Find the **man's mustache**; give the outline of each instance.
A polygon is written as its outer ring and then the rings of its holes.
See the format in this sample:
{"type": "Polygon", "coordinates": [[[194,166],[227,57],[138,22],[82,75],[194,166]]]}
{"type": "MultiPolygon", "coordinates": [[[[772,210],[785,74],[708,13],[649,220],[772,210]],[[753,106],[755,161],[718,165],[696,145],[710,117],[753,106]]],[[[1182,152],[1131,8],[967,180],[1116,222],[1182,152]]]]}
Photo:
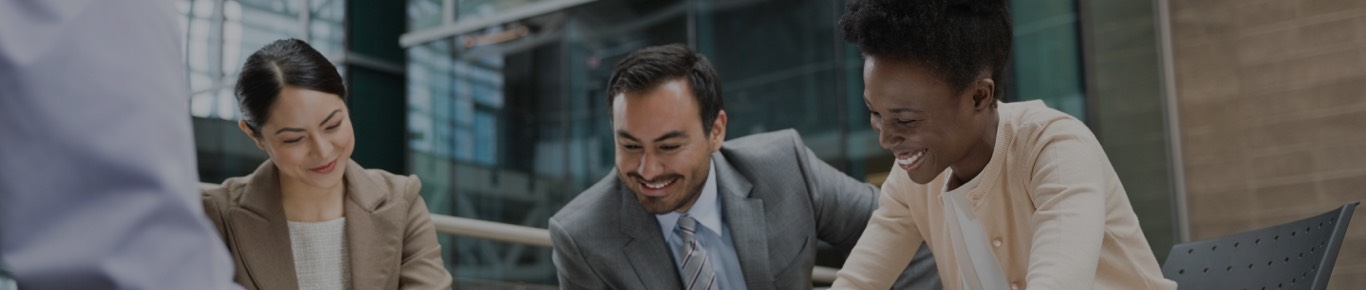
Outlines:
{"type": "Polygon", "coordinates": [[[639,182],[646,183],[656,183],[673,179],[680,179],[683,177],[679,174],[670,174],[662,175],[650,180],[645,179],[644,177],[635,172],[627,173],[627,176],[639,182]]]}

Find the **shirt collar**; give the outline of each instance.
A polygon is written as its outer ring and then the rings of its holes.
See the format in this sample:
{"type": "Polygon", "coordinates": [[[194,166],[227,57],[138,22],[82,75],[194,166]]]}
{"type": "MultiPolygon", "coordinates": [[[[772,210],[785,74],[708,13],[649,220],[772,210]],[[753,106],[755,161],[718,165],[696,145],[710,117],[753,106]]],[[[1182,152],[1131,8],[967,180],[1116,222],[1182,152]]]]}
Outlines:
{"type": "MultiPolygon", "coordinates": [[[[722,220],[716,180],[715,166],[714,159],[710,166],[707,177],[699,197],[687,213],[695,219],[704,227],[714,233],[721,233],[722,220]]],[[[671,236],[678,219],[682,215],[674,210],[669,212],[655,216],[666,239],[671,236]]]]}
{"type": "Polygon", "coordinates": [[[947,179],[944,181],[942,186],[940,187],[942,196],[958,195],[962,195],[966,196],[973,192],[978,186],[983,177],[980,173],[968,181],[956,188],[951,190],[948,187],[949,182],[953,177],[953,172],[952,167],[943,172],[947,179]]]}

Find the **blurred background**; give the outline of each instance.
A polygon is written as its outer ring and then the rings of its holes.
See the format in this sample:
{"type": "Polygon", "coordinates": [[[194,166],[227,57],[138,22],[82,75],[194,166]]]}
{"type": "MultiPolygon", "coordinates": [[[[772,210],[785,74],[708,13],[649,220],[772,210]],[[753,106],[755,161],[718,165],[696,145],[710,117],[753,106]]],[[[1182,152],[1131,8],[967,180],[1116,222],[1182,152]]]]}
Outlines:
{"type": "MultiPolygon", "coordinates": [[[[795,127],[820,158],[854,177],[879,185],[892,165],[890,156],[879,148],[862,103],[861,61],[857,48],[842,41],[837,22],[848,0],[417,0],[397,1],[325,0],[179,0],[200,179],[209,184],[250,173],[265,157],[234,124],[240,117],[231,88],[248,54],[278,38],[304,38],[336,64],[348,83],[357,147],[353,158],[365,167],[420,176],[431,213],[543,228],[552,214],[581,191],[607,174],[613,165],[612,139],[603,87],[613,65],[631,51],[651,45],[685,43],[710,57],[722,78],[730,137],[795,127]]],[[[1351,0],[1128,0],[1124,1],[1012,0],[1015,44],[1007,101],[1040,100],[1085,122],[1096,133],[1120,176],[1160,263],[1175,243],[1212,238],[1288,222],[1325,212],[1352,200],[1366,199],[1366,56],[1366,2],[1351,0]]],[[[459,288],[554,288],[556,279],[548,248],[442,234],[444,258],[459,288]]],[[[1366,284],[1366,219],[1354,218],[1334,272],[1332,289],[1366,284]]],[[[828,253],[819,263],[838,268],[842,253],[828,253]]]]}

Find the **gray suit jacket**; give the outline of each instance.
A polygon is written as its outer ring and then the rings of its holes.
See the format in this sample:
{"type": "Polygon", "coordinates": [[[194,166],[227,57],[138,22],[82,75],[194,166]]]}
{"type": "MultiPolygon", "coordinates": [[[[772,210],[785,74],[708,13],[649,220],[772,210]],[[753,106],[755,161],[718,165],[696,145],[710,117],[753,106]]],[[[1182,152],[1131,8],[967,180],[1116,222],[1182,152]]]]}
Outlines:
{"type": "MultiPolygon", "coordinates": [[[[812,288],[811,273],[815,260],[817,239],[844,249],[852,248],[862,233],[876,205],[877,189],[869,184],[858,182],[821,161],[805,146],[795,131],[785,130],[729,140],[712,158],[724,217],[729,229],[748,290],[812,288]]],[[[550,219],[549,227],[554,245],[553,259],[562,289],[682,289],[680,279],[658,225],[653,216],[644,211],[628,188],[623,186],[614,171],[571,201],[550,219]]],[[[913,262],[913,268],[921,269],[915,279],[918,288],[939,288],[938,277],[932,258],[923,257],[913,262]]]]}

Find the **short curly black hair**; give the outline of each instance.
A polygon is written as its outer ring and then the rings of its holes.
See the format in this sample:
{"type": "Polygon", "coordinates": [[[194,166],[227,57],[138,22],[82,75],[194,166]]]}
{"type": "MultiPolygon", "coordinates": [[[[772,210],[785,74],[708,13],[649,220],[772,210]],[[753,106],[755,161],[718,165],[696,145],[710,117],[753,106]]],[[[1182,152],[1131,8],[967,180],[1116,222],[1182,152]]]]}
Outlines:
{"type": "Polygon", "coordinates": [[[857,45],[865,56],[913,62],[925,66],[937,73],[958,93],[967,88],[983,70],[989,70],[997,84],[994,94],[999,101],[1002,97],[1005,69],[1011,53],[1013,32],[1010,13],[1005,0],[856,0],[848,5],[848,12],[839,21],[845,40],[857,45]]]}

